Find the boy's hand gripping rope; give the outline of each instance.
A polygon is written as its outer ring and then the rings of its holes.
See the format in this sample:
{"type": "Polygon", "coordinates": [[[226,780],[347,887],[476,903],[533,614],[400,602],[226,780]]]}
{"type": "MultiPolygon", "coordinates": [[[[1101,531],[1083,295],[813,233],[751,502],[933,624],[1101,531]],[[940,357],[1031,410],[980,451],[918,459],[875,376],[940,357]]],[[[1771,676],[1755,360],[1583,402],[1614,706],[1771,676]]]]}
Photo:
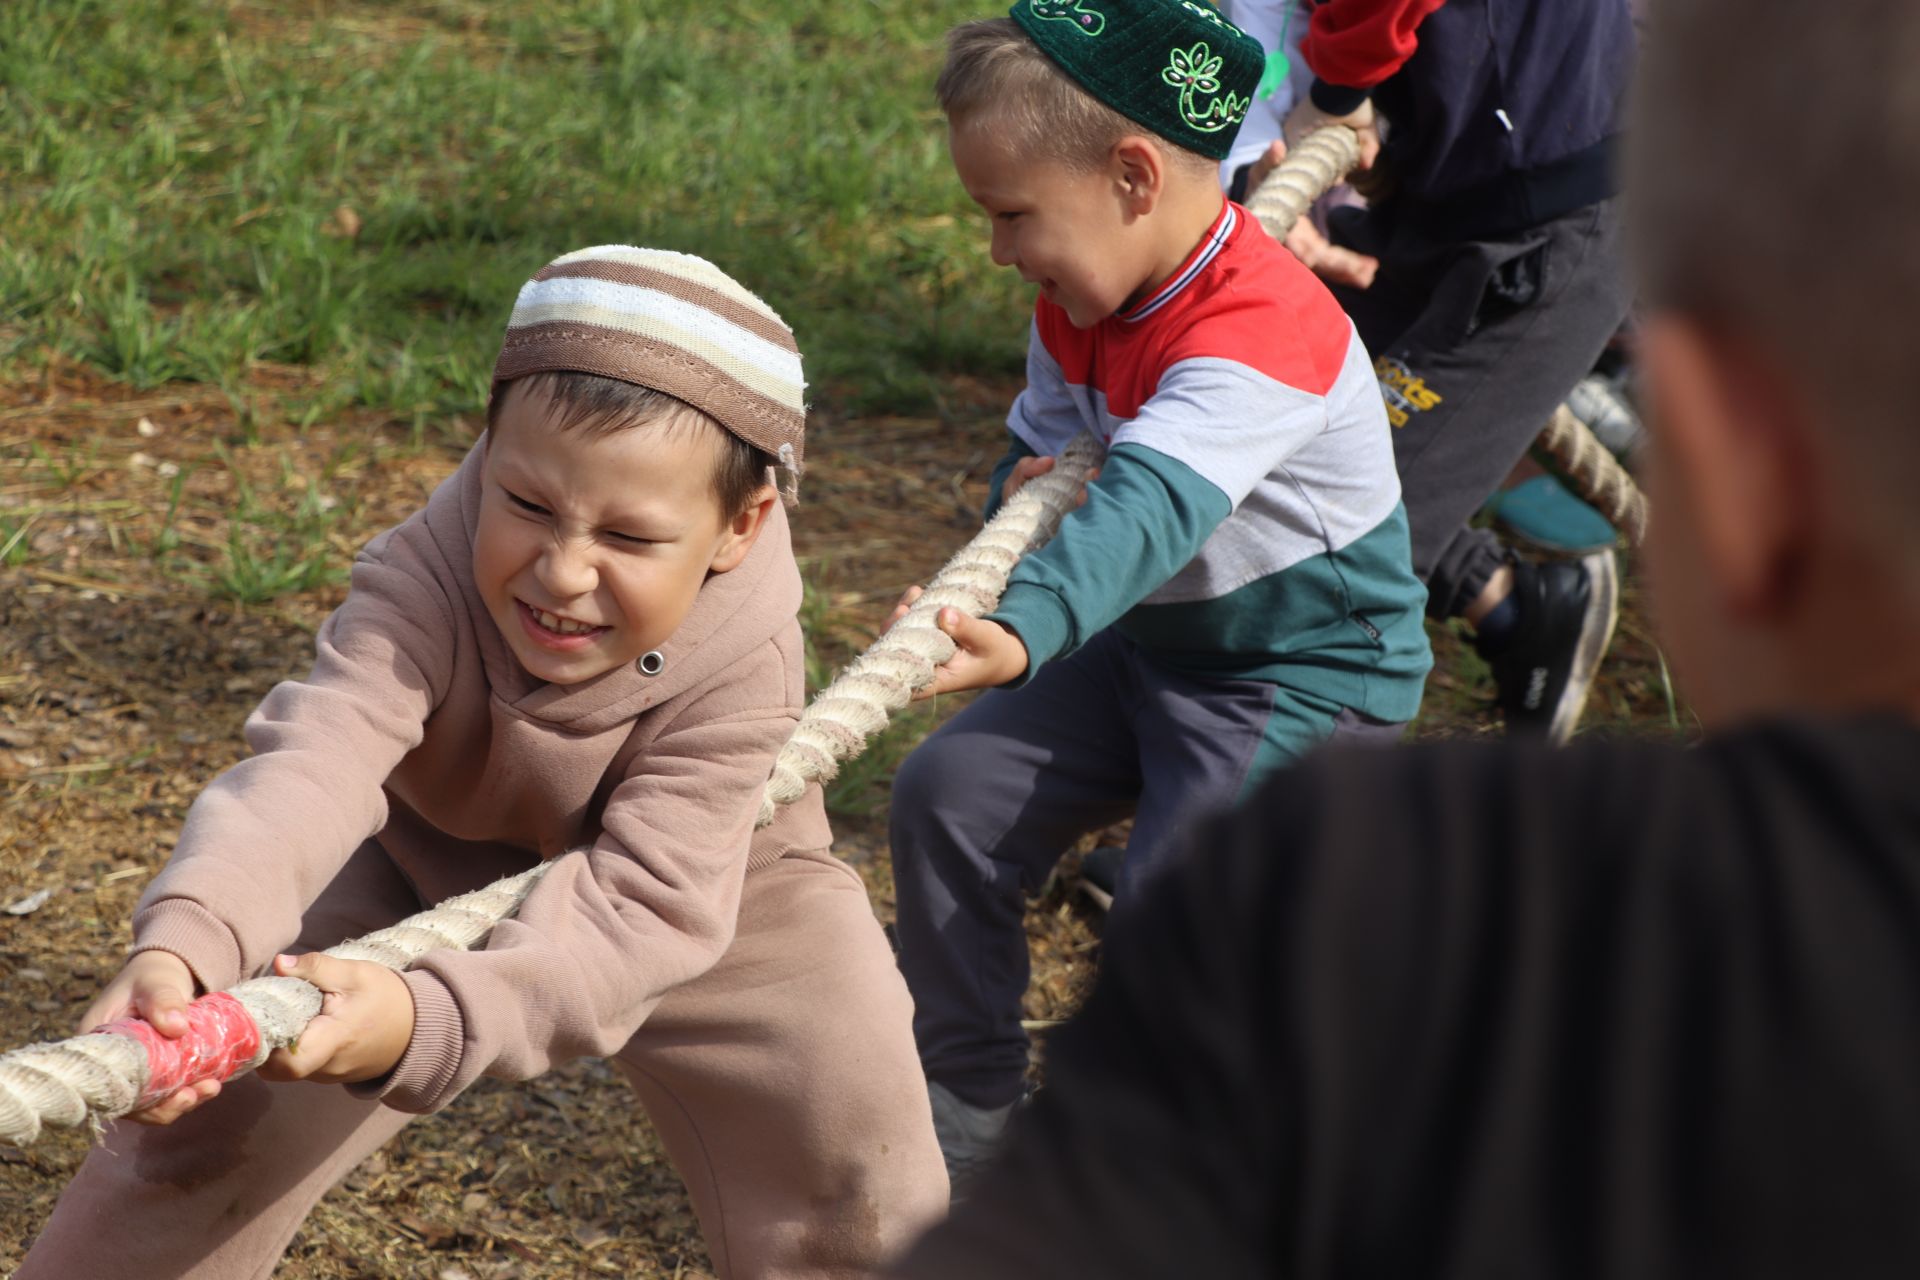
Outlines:
{"type": "Polygon", "coordinates": [[[974,619],[992,611],[1004,591],[1012,569],[1022,556],[1050,540],[1104,452],[1090,434],[1083,432],[1068,445],[1051,470],[1026,481],[979,532],[935,574],[911,608],[814,698],[777,758],[763,798],[757,826],[770,824],[778,807],[796,801],[811,783],[832,779],[841,761],[856,755],[917,692],[932,683],[936,668],[954,656],[956,643],[936,625],[939,610],[949,606],[974,619]]]}
{"type": "MultiPolygon", "coordinates": [[[[189,1084],[208,1079],[226,1080],[257,1068],[273,1049],[291,1045],[321,1009],[322,992],[302,979],[264,976],[200,998],[189,1007],[189,1032],[171,1041],[141,1019],[123,1018],[84,1035],[31,1046],[0,1056],[0,1141],[22,1146],[36,1139],[45,1125],[68,1127],[108,1120],[148,1106],[189,1084]]],[[[341,959],[366,960],[400,971],[431,950],[472,947],[483,941],[498,922],[512,914],[551,863],[546,863],[441,903],[389,927],[328,949],[325,954],[341,959]]]]}
{"type": "MultiPolygon", "coordinates": [[[[1573,412],[1562,405],[1537,437],[1537,442],[1583,499],[1595,507],[1636,546],[1643,541],[1648,519],[1648,501],[1631,476],[1573,412]]],[[[1351,129],[1337,125],[1319,129],[1302,140],[1249,198],[1247,206],[1276,240],[1283,241],[1310,204],[1347,173],[1358,160],[1358,139],[1351,129]]]]}
{"type": "MultiPolygon", "coordinates": [[[[38,1137],[43,1127],[94,1124],[129,1113],[202,1079],[229,1079],[257,1067],[273,1049],[292,1044],[321,1008],[320,990],[299,979],[267,976],[194,1001],[187,1035],[171,1041],[136,1019],[123,1019],[88,1034],[0,1055],[0,1141],[22,1146],[38,1137]]],[[[814,700],[777,760],[759,818],[765,826],[776,808],[799,798],[811,782],[829,779],[953,654],[953,641],[935,625],[939,608],[950,605],[975,618],[995,607],[1018,558],[1050,540],[1101,456],[1098,444],[1084,433],[1069,445],[1052,470],[1027,482],[984,529],[938,572],[913,607],[814,700]]],[[[444,902],[393,926],[328,949],[327,955],[405,969],[430,950],[479,946],[498,922],[512,914],[550,864],[544,864],[444,902]]],[[[1351,167],[1358,153],[1351,131],[1335,126],[1310,134],[1256,191],[1249,206],[1276,237],[1283,237],[1311,202],[1351,167]]],[[[1637,541],[1645,519],[1645,499],[1587,430],[1563,411],[1541,439],[1614,523],[1637,541]]]]}
{"type": "Polygon", "coordinates": [[[1644,542],[1649,516],[1649,502],[1630,474],[1581,419],[1565,405],[1558,407],[1537,439],[1538,446],[1553,458],[1559,471],[1572,482],[1577,493],[1600,512],[1636,546],[1644,542]]]}

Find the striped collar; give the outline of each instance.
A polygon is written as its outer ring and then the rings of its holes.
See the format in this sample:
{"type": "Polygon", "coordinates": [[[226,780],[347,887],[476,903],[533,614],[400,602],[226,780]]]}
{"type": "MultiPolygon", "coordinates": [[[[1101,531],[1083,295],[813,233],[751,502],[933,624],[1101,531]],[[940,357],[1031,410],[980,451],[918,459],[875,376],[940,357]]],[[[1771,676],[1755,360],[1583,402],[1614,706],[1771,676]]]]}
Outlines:
{"type": "Polygon", "coordinates": [[[1238,214],[1232,202],[1223,200],[1222,211],[1186,261],[1151,296],[1129,311],[1119,313],[1116,318],[1126,323],[1134,323],[1145,319],[1168,303],[1198,277],[1223,249],[1237,226],[1238,214]]]}

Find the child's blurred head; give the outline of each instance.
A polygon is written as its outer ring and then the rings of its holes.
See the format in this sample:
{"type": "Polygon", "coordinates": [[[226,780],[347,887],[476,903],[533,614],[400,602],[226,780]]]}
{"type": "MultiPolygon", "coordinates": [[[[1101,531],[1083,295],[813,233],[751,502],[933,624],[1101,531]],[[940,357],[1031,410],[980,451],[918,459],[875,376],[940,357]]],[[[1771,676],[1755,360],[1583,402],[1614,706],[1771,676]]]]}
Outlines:
{"type": "Polygon", "coordinates": [[[1838,708],[1920,698],[1920,439],[1911,410],[1920,358],[1920,84],[1920,8],[1910,0],[1842,0],[1811,8],[1798,0],[1661,0],[1647,41],[1627,195],[1649,317],[1643,351],[1656,438],[1651,557],[1663,632],[1697,706],[1710,722],[1796,705],[1838,708]]]}
{"type": "Polygon", "coordinates": [[[993,261],[1016,269],[1084,328],[1116,312],[1165,266],[1168,253],[1183,256],[1219,210],[1218,162],[1226,153],[1264,69],[1263,49],[1208,7],[1192,0],[1018,0],[1009,18],[963,24],[949,33],[947,59],[935,89],[948,120],[953,161],[963,184],[990,217],[993,261]]]}
{"type": "Polygon", "coordinates": [[[797,478],[802,459],[804,418],[800,357],[791,332],[774,311],[714,266],[688,254],[604,245],[566,255],[545,267],[520,291],[495,370],[474,565],[476,583],[494,621],[527,671],[554,683],[575,683],[645,658],[680,626],[707,577],[742,563],[777,501],[773,472],[797,478]]]}

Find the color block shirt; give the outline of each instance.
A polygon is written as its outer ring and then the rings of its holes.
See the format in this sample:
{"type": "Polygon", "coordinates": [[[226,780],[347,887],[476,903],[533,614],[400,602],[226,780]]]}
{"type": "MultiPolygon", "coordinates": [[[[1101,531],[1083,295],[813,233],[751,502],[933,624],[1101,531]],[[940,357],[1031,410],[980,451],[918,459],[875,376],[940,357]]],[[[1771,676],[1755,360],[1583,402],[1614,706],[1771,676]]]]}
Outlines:
{"type": "Polygon", "coordinates": [[[1029,650],[1029,674],[1111,625],[1177,669],[1269,680],[1384,720],[1407,720],[1416,712],[1431,658],[1423,627],[1424,589],[1411,570],[1408,531],[1386,418],[1370,358],[1348,318],[1322,284],[1230,201],[1187,261],[1148,298],[1084,331],[1074,328],[1061,308],[1043,298],[1038,301],[1028,355],[1028,384],[1008,414],[1013,447],[997,471],[992,493],[1019,455],[1056,456],[1079,431],[1089,428],[1109,449],[1100,476],[1048,546],[1022,560],[994,617],[1017,632],[1029,650]]]}

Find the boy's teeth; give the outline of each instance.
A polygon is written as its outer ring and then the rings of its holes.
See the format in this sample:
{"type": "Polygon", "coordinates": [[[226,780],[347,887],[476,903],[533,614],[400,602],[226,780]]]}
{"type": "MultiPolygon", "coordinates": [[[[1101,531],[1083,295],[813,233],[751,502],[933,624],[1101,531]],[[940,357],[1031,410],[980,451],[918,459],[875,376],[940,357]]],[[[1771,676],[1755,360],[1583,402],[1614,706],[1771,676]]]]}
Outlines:
{"type": "Polygon", "coordinates": [[[535,610],[537,619],[544,628],[563,634],[574,634],[589,631],[594,629],[591,625],[558,616],[542,610],[535,610]]]}

